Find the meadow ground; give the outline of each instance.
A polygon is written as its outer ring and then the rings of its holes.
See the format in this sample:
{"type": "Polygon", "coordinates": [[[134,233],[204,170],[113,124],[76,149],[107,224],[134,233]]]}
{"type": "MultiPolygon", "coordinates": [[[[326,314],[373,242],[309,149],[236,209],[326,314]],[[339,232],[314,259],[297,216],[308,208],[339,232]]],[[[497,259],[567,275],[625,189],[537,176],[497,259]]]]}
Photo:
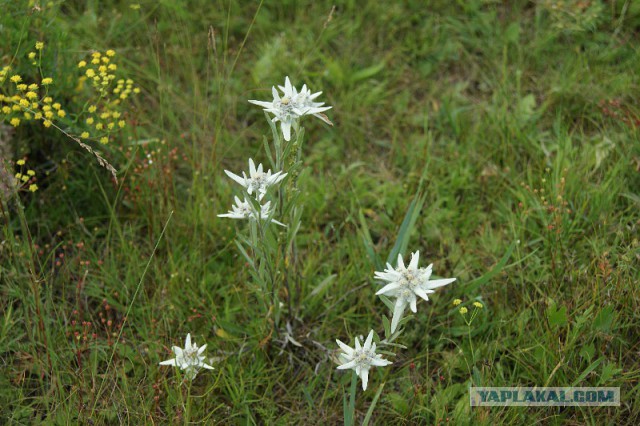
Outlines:
{"type": "Polygon", "coordinates": [[[3,424],[166,424],[193,422],[239,424],[342,424],[352,373],[337,370],[338,338],[348,344],[373,329],[383,338],[383,316],[392,317],[373,277],[391,253],[420,251],[422,266],[433,262],[435,274],[458,280],[436,291],[405,324],[390,366],[371,369],[367,391],[357,390],[354,423],[397,424],[637,424],[640,420],[640,346],[639,231],[640,226],[639,59],[640,3],[632,0],[335,2],[323,1],[28,1],[0,0],[0,67],[12,66],[0,86],[8,110],[0,110],[0,153],[10,175],[34,169],[18,196],[2,195],[0,250],[0,418],[3,424]],[[216,216],[227,211],[240,188],[222,172],[246,170],[249,156],[267,165],[264,141],[273,139],[262,110],[247,99],[271,100],[271,86],[283,84],[286,77],[322,93],[333,127],[307,116],[301,154],[281,188],[297,196],[286,222],[301,212],[299,229],[293,245],[291,228],[269,227],[264,239],[274,250],[256,271],[249,260],[260,250],[241,253],[250,224],[216,216]],[[622,389],[621,407],[470,408],[468,386],[614,386],[622,389]],[[112,108],[108,116],[91,118],[91,98],[99,89],[85,73],[97,50],[105,58],[114,49],[118,78],[130,97],[120,105],[98,96],[99,108],[112,108]],[[207,361],[216,369],[201,371],[190,386],[174,368],[157,365],[172,357],[171,346],[181,345],[188,332],[199,345],[207,343],[207,361]],[[46,90],[60,106],[11,104],[18,82],[8,80],[14,73],[46,90]],[[117,184],[93,156],[62,131],[87,143],[117,169],[117,184]],[[270,290],[259,282],[266,277],[274,285],[270,290]],[[54,126],[43,126],[50,110],[54,126]]]}

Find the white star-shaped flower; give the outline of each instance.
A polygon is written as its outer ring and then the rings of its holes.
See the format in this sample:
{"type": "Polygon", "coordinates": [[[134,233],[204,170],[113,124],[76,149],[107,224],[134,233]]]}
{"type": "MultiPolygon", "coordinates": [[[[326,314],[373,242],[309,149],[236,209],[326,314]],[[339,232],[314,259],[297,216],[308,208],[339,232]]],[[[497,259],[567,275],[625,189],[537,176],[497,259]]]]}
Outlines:
{"type": "Polygon", "coordinates": [[[454,282],[457,278],[430,280],[432,272],[432,264],[425,268],[418,268],[419,256],[419,251],[416,251],[412,256],[409,266],[405,267],[401,253],[398,257],[397,267],[395,269],[388,263],[384,272],[375,272],[375,278],[381,280],[386,281],[389,283],[378,291],[377,295],[385,294],[384,295],[396,298],[391,326],[391,332],[394,333],[401,319],[408,304],[412,312],[417,313],[417,300],[416,295],[428,302],[428,294],[435,293],[434,289],[448,284],[454,282]]]}
{"type": "Polygon", "coordinates": [[[191,342],[190,332],[186,337],[184,349],[176,346],[171,347],[175,355],[175,358],[165,361],[159,363],[159,365],[166,365],[179,367],[180,369],[185,371],[186,377],[190,380],[194,380],[201,368],[212,370],[215,368],[205,363],[205,357],[203,354],[207,346],[206,344],[198,348],[196,344],[191,342]]]}
{"type": "MultiPolygon", "coordinates": [[[[306,108],[315,109],[321,108],[326,111],[332,107],[323,107],[324,103],[314,102],[315,99],[323,93],[321,92],[311,93],[306,84],[304,84],[301,89],[297,96],[297,102],[301,105],[306,108]]],[[[333,126],[333,124],[326,115],[322,114],[322,110],[318,112],[310,112],[314,116],[320,119],[329,125],[333,126]]]]}
{"type": "Polygon", "coordinates": [[[263,171],[263,165],[259,164],[257,169],[252,159],[249,159],[249,178],[243,170],[242,177],[227,170],[223,170],[231,179],[246,188],[249,195],[252,195],[255,191],[259,201],[266,193],[268,187],[276,184],[283,180],[288,174],[281,171],[272,174],[270,169],[266,172],[263,171]]]}
{"type": "Polygon", "coordinates": [[[357,375],[361,378],[362,382],[363,390],[367,389],[369,369],[373,366],[382,367],[393,363],[392,362],[381,358],[381,355],[376,354],[376,345],[373,341],[374,330],[371,330],[362,346],[359,337],[355,337],[355,349],[337,339],[336,342],[341,349],[343,353],[339,354],[338,357],[341,364],[336,368],[341,370],[348,369],[353,369],[357,375]]]}
{"type": "Polygon", "coordinates": [[[330,124],[332,123],[325,117],[321,113],[331,108],[331,106],[324,106],[324,103],[313,102],[322,92],[312,94],[305,84],[300,94],[291,83],[287,75],[284,86],[278,86],[283,93],[282,98],[279,94],[276,88],[272,87],[273,100],[271,102],[254,100],[249,100],[249,102],[264,108],[264,110],[274,115],[273,122],[280,121],[283,134],[285,140],[290,142],[291,136],[291,126],[301,117],[305,115],[313,115],[330,124]]]}
{"type": "MultiPolygon", "coordinates": [[[[271,207],[270,209],[271,202],[269,201],[262,205],[259,214],[250,202],[245,198],[243,202],[236,196],[234,196],[235,203],[232,207],[232,210],[225,214],[218,214],[218,217],[226,217],[234,219],[244,219],[257,220],[259,215],[259,219],[268,219],[271,214],[271,207]]],[[[287,226],[282,223],[274,219],[271,219],[272,222],[282,226],[287,226]]]]}

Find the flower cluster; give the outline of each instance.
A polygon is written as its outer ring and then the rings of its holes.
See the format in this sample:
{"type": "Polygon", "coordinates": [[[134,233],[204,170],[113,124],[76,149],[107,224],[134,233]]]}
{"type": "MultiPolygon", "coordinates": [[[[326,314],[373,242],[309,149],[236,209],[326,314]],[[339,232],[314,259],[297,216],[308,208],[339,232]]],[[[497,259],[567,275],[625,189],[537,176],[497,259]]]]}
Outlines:
{"type": "Polygon", "coordinates": [[[353,369],[357,375],[361,378],[362,382],[363,390],[366,390],[368,383],[368,377],[369,371],[372,366],[382,367],[390,364],[393,362],[383,359],[380,355],[376,354],[376,345],[373,341],[374,331],[371,330],[362,346],[358,337],[355,338],[355,349],[336,339],[336,342],[343,352],[338,356],[341,363],[337,368],[340,369],[353,369]]]}
{"type": "Polygon", "coordinates": [[[19,192],[35,192],[39,189],[37,183],[37,175],[34,169],[26,167],[26,162],[23,158],[15,162],[15,165],[11,164],[0,164],[0,198],[8,198],[19,192]],[[14,174],[10,171],[13,165],[18,171],[14,174]]]}
{"type": "Polygon", "coordinates": [[[81,114],[88,129],[81,134],[82,139],[92,138],[104,144],[109,142],[113,133],[125,127],[127,122],[123,119],[123,104],[129,99],[131,95],[140,93],[140,88],[134,86],[133,79],[116,79],[116,71],[118,67],[114,60],[116,52],[110,49],[102,53],[97,51],[92,53],[90,58],[80,61],[77,66],[84,74],[79,78],[78,91],[89,90],[89,101],[85,110],[81,114]]]}
{"type": "MultiPolygon", "coordinates": [[[[475,301],[471,304],[474,308],[469,318],[467,315],[470,309],[465,306],[458,307],[458,312],[461,316],[467,325],[470,326],[478,314],[484,307],[483,302],[475,301]]],[[[456,308],[463,303],[461,299],[455,299],[452,304],[456,308]]]]}
{"type": "MultiPolygon", "coordinates": [[[[219,214],[218,217],[225,217],[235,219],[245,219],[256,220],[260,219],[264,220],[268,220],[272,213],[270,205],[270,200],[263,205],[260,205],[260,209],[255,208],[251,202],[246,198],[242,202],[237,196],[233,198],[236,204],[232,206],[232,210],[225,214],[219,214]]],[[[286,226],[284,224],[274,219],[271,219],[272,222],[282,226],[286,226]]]]}
{"type": "MultiPolygon", "coordinates": [[[[40,121],[44,127],[51,127],[54,121],[64,119],[67,114],[60,103],[56,102],[49,94],[49,87],[55,83],[52,77],[43,77],[37,82],[28,82],[22,75],[12,72],[11,66],[5,66],[0,71],[0,119],[7,122],[15,128],[28,121],[40,121]],[[8,82],[8,88],[4,85],[8,82]]],[[[32,51],[27,55],[34,65],[39,66],[42,50],[44,46],[44,42],[36,42],[35,47],[38,53],[32,51]]]]}
{"type": "MultiPolygon", "coordinates": [[[[110,49],[103,53],[95,51],[87,61],[83,60],[78,63],[78,68],[84,72],[78,79],[76,91],[85,95],[83,111],[70,115],[76,120],[72,120],[83,123],[87,128],[80,129],[75,137],[80,139],[97,141],[103,144],[108,143],[115,133],[125,127],[123,103],[129,99],[132,94],[140,93],[140,89],[136,87],[131,79],[117,79],[116,72],[118,66],[114,61],[116,52],[110,49]]],[[[57,127],[65,127],[72,121],[64,121],[68,114],[61,104],[55,101],[50,89],[55,83],[53,77],[45,76],[34,82],[29,82],[24,75],[13,73],[10,66],[5,66],[0,71],[0,119],[16,127],[27,121],[40,121],[44,127],[49,128],[58,121],[57,127]],[[6,88],[4,82],[10,83],[6,88]]],[[[44,42],[36,42],[34,51],[28,53],[27,57],[38,70],[38,74],[43,74],[41,60],[44,42]]]]}
{"type": "Polygon", "coordinates": [[[425,268],[418,268],[419,254],[417,250],[412,256],[409,266],[405,267],[401,253],[398,256],[397,265],[394,269],[389,263],[383,272],[375,272],[375,278],[389,283],[378,291],[376,295],[384,295],[396,298],[391,326],[391,333],[395,332],[399,322],[402,318],[407,305],[409,305],[412,312],[417,313],[417,296],[428,302],[428,294],[435,293],[434,289],[455,282],[455,278],[446,279],[430,280],[432,273],[432,264],[425,268]]]}
{"type": "Polygon", "coordinates": [[[285,79],[285,86],[277,86],[283,93],[282,98],[279,94],[276,88],[272,87],[273,100],[271,102],[267,101],[249,100],[250,103],[263,107],[265,111],[274,115],[273,122],[280,122],[283,135],[286,141],[290,141],[291,137],[291,128],[297,129],[300,118],[306,115],[312,115],[322,120],[328,124],[332,125],[331,121],[322,113],[332,108],[331,106],[323,106],[325,104],[313,101],[323,92],[312,93],[305,84],[299,92],[294,86],[292,86],[288,76],[285,79]]]}
{"type": "Polygon", "coordinates": [[[211,370],[215,368],[205,362],[206,357],[203,354],[207,346],[206,344],[200,347],[197,346],[194,341],[192,344],[190,333],[188,333],[186,337],[184,349],[173,345],[172,350],[176,358],[174,358],[160,362],[159,365],[175,366],[185,371],[186,377],[190,380],[194,379],[202,368],[211,370]]]}
{"type": "Polygon", "coordinates": [[[230,178],[245,188],[250,196],[255,191],[259,201],[263,198],[267,191],[268,187],[276,184],[283,180],[288,174],[281,171],[272,174],[270,168],[265,174],[262,163],[257,166],[257,169],[252,159],[249,159],[249,176],[243,171],[241,177],[227,170],[223,170],[230,178]]]}
{"type": "MultiPolygon", "coordinates": [[[[227,170],[224,171],[231,179],[242,186],[249,195],[255,195],[256,203],[252,202],[245,196],[243,201],[238,196],[234,197],[235,203],[232,207],[232,210],[225,214],[219,214],[218,217],[226,217],[236,219],[267,220],[272,216],[271,201],[268,201],[264,204],[259,204],[266,194],[269,187],[277,184],[285,178],[288,174],[281,171],[272,174],[270,169],[265,173],[262,163],[256,167],[252,159],[249,159],[249,177],[243,170],[242,177],[227,170]]],[[[282,226],[286,225],[272,218],[272,222],[282,226]]]]}
{"type": "Polygon", "coordinates": [[[25,167],[27,162],[23,159],[21,159],[16,162],[16,165],[20,167],[20,171],[15,174],[16,186],[23,190],[27,190],[30,192],[36,192],[38,189],[36,182],[37,181],[36,172],[33,170],[25,167]]]}

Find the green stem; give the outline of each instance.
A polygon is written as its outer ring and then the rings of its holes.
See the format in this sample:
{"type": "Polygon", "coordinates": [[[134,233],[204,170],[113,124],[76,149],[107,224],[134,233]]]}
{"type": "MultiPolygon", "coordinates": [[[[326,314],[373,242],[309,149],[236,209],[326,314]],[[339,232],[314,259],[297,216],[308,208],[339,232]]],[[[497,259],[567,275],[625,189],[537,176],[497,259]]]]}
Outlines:
{"type": "Polygon", "coordinates": [[[184,419],[184,424],[187,425],[190,423],[191,405],[191,394],[192,380],[189,380],[189,383],[187,389],[186,405],[184,419]]]}
{"type": "Polygon", "coordinates": [[[344,422],[345,426],[350,426],[355,424],[355,406],[357,386],[357,378],[358,378],[357,374],[353,370],[351,379],[350,390],[349,404],[347,410],[344,414],[344,422]]]}

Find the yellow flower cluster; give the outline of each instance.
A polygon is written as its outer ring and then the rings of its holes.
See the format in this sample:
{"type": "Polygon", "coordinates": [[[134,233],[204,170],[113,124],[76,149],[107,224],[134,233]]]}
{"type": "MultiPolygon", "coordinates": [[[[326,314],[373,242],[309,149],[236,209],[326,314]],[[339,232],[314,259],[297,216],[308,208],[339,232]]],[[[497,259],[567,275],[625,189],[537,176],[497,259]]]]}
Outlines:
{"type": "Polygon", "coordinates": [[[32,192],[36,192],[38,190],[36,174],[34,170],[26,168],[26,161],[23,159],[19,159],[21,160],[16,161],[16,165],[20,167],[20,171],[15,174],[15,178],[16,186],[19,190],[23,190],[32,192]]]}
{"type": "MultiPolygon", "coordinates": [[[[110,49],[103,52],[93,52],[89,59],[78,62],[78,67],[83,73],[78,79],[77,91],[87,95],[84,110],[74,116],[77,122],[84,123],[87,127],[77,136],[82,139],[92,139],[104,144],[108,143],[113,134],[126,126],[123,104],[133,94],[141,93],[131,79],[115,79],[118,66],[114,61],[117,52],[110,49]],[[90,87],[85,86],[85,82],[90,82],[90,87]]],[[[52,77],[42,77],[39,83],[27,84],[21,75],[12,73],[9,66],[0,69],[0,121],[5,121],[16,128],[25,121],[35,120],[41,121],[44,127],[51,127],[56,120],[64,119],[68,114],[59,103],[54,101],[49,94],[49,87],[55,83],[52,77]]],[[[33,65],[39,66],[44,42],[36,42],[34,50],[26,55],[33,65]]]]}
{"type": "MultiPolygon", "coordinates": [[[[484,306],[481,302],[475,301],[472,305],[477,309],[482,309],[484,306]]],[[[455,299],[452,303],[454,307],[456,307],[463,303],[461,299],[455,299]]],[[[467,308],[463,306],[459,308],[459,310],[460,314],[464,315],[468,312],[468,308],[467,308]]]]}
{"type": "Polygon", "coordinates": [[[78,89],[83,90],[85,81],[90,81],[93,88],[97,93],[96,102],[90,103],[86,111],[84,121],[90,131],[83,132],[80,136],[84,138],[92,137],[104,144],[108,143],[112,133],[127,126],[123,116],[122,104],[133,94],[139,93],[140,89],[134,86],[133,79],[116,79],[115,71],[119,68],[113,60],[117,53],[113,50],[108,50],[103,53],[94,51],[89,59],[80,61],[77,66],[85,74],[80,78],[78,89]]]}
{"type": "MultiPolygon", "coordinates": [[[[10,66],[5,66],[0,71],[0,120],[6,121],[14,127],[18,127],[22,122],[31,121],[41,121],[44,127],[50,127],[56,119],[64,118],[66,114],[59,103],[54,103],[52,97],[48,95],[48,87],[54,83],[53,77],[45,77],[40,80],[40,84],[35,83],[27,84],[20,74],[12,74],[10,66]],[[9,84],[7,88],[3,85],[8,78],[9,84]]],[[[34,45],[36,50],[41,51],[44,46],[44,42],[38,42],[34,45]]],[[[35,52],[30,52],[28,56],[31,60],[36,56],[35,52]]]]}

